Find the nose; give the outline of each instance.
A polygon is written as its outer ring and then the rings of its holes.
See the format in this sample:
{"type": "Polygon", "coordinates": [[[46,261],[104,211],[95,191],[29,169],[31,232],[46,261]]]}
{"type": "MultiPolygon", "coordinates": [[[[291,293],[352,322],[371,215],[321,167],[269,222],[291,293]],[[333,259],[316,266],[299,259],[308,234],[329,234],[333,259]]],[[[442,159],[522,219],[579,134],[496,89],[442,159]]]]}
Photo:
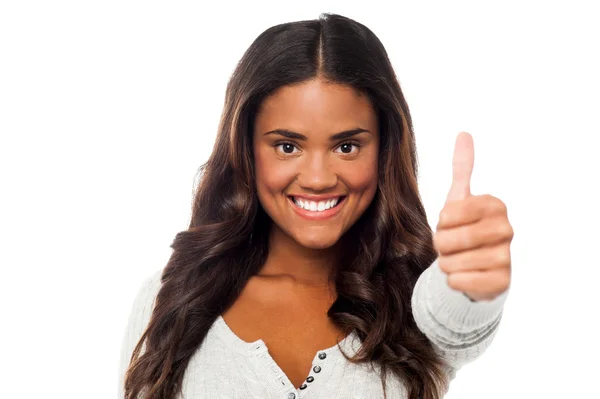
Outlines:
{"type": "Polygon", "coordinates": [[[313,156],[305,157],[306,161],[300,167],[297,180],[300,186],[306,190],[317,191],[324,191],[333,188],[337,185],[338,176],[334,166],[330,161],[326,155],[318,154],[314,154],[313,156]]]}

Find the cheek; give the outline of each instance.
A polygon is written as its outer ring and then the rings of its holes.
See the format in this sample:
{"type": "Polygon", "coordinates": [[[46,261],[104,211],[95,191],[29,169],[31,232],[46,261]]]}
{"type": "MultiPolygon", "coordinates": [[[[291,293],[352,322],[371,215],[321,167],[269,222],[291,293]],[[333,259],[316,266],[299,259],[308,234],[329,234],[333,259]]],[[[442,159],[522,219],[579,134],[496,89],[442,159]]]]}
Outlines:
{"type": "Polygon", "coordinates": [[[293,174],[281,168],[274,168],[268,169],[268,168],[258,177],[259,183],[263,188],[274,193],[283,191],[290,183],[293,178],[293,174]]]}
{"type": "Polygon", "coordinates": [[[255,163],[256,183],[259,197],[264,198],[269,194],[275,194],[280,193],[294,180],[294,166],[286,162],[283,163],[264,154],[262,150],[256,153],[255,163]]]}
{"type": "Polygon", "coordinates": [[[372,190],[373,188],[377,186],[377,169],[372,169],[359,168],[355,169],[349,169],[344,171],[344,181],[346,181],[351,190],[361,192],[372,190]]]}
{"type": "Polygon", "coordinates": [[[376,161],[372,161],[370,162],[346,166],[340,176],[347,185],[350,190],[371,198],[374,196],[378,182],[378,166],[376,161]]]}

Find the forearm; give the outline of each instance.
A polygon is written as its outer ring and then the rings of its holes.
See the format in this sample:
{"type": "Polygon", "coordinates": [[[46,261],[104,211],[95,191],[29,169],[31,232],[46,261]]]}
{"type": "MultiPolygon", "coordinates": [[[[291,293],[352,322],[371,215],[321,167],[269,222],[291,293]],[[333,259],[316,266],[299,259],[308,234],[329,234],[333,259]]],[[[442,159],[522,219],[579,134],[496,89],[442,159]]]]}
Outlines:
{"type": "Polygon", "coordinates": [[[452,368],[457,369],[480,356],[491,343],[498,328],[508,291],[490,301],[472,301],[461,292],[454,290],[448,286],[446,274],[440,270],[436,261],[426,270],[422,274],[418,280],[412,296],[412,307],[413,315],[418,327],[429,339],[452,368]]]}

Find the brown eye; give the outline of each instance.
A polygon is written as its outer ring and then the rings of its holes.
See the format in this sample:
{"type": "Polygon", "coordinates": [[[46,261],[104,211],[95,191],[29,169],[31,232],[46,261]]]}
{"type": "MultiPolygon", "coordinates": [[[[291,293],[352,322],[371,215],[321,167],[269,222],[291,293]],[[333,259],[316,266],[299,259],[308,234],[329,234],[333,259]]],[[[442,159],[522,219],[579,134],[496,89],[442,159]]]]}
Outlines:
{"type": "Polygon", "coordinates": [[[346,144],[342,144],[340,147],[342,151],[342,152],[346,153],[350,153],[352,150],[352,144],[348,143],[344,143],[346,144]]]}
{"type": "Polygon", "coordinates": [[[275,145],[279,152],[281,152],[285,154],[293,154],[295,149],[297,150],[297,148],[294,144],[290,143],[280,143],[275,145]]]}
{"type": "Polygon", "coordinates": [[[347,142],[339,145],[337,149],[338,149],[344,154],[353,154],[353,149],[355,154],[356,153],[357,153],[360,146],[358,144],[351,142],[347,142]]]}

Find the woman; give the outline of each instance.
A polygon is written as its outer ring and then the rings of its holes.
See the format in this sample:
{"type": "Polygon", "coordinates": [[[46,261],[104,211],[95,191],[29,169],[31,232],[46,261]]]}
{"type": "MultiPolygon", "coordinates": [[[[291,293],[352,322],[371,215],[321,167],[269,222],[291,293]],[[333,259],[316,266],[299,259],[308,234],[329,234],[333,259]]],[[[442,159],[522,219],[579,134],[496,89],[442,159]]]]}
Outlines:
{"type": "Polygon", "coordinates": [[[213,152],[205,166],[195,197],[189,230],[179,233],[172,244],[173,252],[167,266],[146,281],[135,301],[122,351],[121,397],[168,398],[432,398],[441,398],[457,369],[485,351],[497,330],[510,279],[509,245],[513,235],[503,202],[491,196],[470,196],[469,181],[473,164],[472,143],[469,134],[459,134],[454,160],[453,183],[434,238],[417,189],[417,160],[410,114],[383,45],[367,27],[338,15],[324,15],[318,20],[282,24],[264,31],[247,50],[228,84],[223,115],[213,152]]]}

